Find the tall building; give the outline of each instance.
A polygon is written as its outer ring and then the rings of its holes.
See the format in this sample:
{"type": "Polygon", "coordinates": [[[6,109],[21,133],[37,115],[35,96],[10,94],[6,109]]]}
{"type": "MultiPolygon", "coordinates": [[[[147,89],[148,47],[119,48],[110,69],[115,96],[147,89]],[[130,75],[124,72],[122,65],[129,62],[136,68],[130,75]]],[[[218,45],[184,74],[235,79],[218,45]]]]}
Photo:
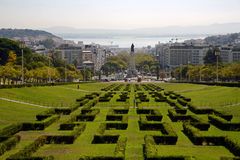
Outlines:
{"type": "Polygon", "coordinates": [[[76,47],[69,45],[61,45],[58,49],[57,47],[57,52],[58,50],[61,54],[62,59],[67,60],[65,61],[69,64],[76,64],[74,63],[80,64],[82,60],[82,47],[76,47]]]}
{"type": "Polygon", "coordinates": [[[179,43],[166,44],[158,43],[156,46],[156,54],[158,58],[160,65],[161,68],[164,69],[169,68],[173,68],[181,65],[194,64],[203,64],[204,62],[203,58],[204,58],[206,54],[209,47],[205,45],[195,45],[191,44],[179,43]]]}
{"type": "Polygon", "coordinates": [[[204,63],[204,60],[203,60],[206,55],[208,48],[208,46],[201,46],[187,45],[183,43],[184,44],[174,44],[169,47],[169,57],[170,61],[169,65],[172,69],[172,67],[176,67],[180,65],[195,64],[193,65],[202,64],[204,63]]]}
{"type": "Polygon", "coordinates": [[[240,60],[240,47],[234,47],[232,50],[232,62],[239,62],[240,60]]]}
{"type": "Polygon", "coordinates": [[[156,51],[156,56],[160,64],[160,66],[163,70],[164,69],[169,67],[170,60],[169,62],[169,44],[164,44],[159,42],[155,47],[156,51]]]}
{"type": "Polygon", "coordinates": [[[231,46],[224,46],[220,47],[220,57],[222,62],[225,63],[231,63],[233,60],[232,49],[234,48],[231,46]]]}

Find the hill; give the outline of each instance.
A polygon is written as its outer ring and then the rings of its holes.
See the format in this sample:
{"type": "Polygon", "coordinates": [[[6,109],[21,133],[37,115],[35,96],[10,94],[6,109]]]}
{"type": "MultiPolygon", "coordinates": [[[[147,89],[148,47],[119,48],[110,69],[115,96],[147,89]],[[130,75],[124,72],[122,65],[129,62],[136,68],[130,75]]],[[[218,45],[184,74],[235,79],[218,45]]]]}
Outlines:
{"type": "Polygon", "coordinates": [[[205,41],[210,44],[218,44],[222,45],[229,44],[233,44],[240,43],[240,33],[233,33],[231,34],[222,35],[214,36],[210,36],[205,38],[205,41]]]}
{"type": "Polygon", "coordinates": [[[0,37],[6,38],[10,38],[10,39],[18,37],[20,38],[27,37],[34,37],[36,38],[42,36],[42,37],[51,38],[61,38],[59,37],[58,37],[48,32],[40,30],[23,29],[0,29],[0,37]]]}

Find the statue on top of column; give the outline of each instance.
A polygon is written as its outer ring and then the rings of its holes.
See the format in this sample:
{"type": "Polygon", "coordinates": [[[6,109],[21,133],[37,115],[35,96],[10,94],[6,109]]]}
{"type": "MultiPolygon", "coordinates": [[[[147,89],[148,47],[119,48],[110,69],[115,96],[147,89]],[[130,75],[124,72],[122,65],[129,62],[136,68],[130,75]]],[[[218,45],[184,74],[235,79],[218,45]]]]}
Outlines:
{"type": "Polygon", "coordinates": [[[131,52],[134,52],[134,44],[132,44],[131,47],[131,52]]]}

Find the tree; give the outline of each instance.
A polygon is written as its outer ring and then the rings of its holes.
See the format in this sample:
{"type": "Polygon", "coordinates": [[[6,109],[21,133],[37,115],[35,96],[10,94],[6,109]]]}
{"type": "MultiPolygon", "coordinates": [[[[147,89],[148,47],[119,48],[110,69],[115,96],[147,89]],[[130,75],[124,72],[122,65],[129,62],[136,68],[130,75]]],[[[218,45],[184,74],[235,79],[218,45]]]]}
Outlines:
{"type": "Polygon", "coordinates": [[[44,45],[44,47],[46,47],[48,49],[54,48],[55,47],[55,43],[53,39],[47,38],[49,39],[46,39],[42,41],[38,42],[42,45],[44,45]]]}
{"type": "Polygon", "coordinates": [[[7,64],[8,63],[9,63],[13,65],[16,61],[16,53],[15,55],[14,51],[9,51],[8,58],[7,64]]]}
{"type": "Polygon", "coordinates": [[[151,67],[154,63],[154,57],[152,55],[144,53],[136,53],[135,55],[135,59],[136,67],[138,71],[144,71],[144,67],[146,70],[146,66],[148,66],[148,68],[152,68],[151,67]]]}
{"type": "Polygon", "coordinates": [[[213,81],[216,76],[215,71],[215,67],[214,67],[211,65],[205,65],[201,70],[201,79],[205,81],[213,81]]]}
{"type": "Polygon", "coordinates": [[[12,80],[17,78],[18,77],[18,73],[17,70],[12,66],[14,65],[8,64],[6,65],[1,67],[0,72],[1,79],[3,79],[3,84],[6,84],[6,81],[9,85],[12,81],[12,80]]]}
{"type": "Polygon", "coordinates": [[[220,55],[216,55],[215,53],[220,51],[219,50],[218,48],[210,48],[207,52],[205,57],[204,58],[204,64],[216,64],[217,60],[217,56],[219,56],[218,59],[220,63],[221,61],[220,55]]]}

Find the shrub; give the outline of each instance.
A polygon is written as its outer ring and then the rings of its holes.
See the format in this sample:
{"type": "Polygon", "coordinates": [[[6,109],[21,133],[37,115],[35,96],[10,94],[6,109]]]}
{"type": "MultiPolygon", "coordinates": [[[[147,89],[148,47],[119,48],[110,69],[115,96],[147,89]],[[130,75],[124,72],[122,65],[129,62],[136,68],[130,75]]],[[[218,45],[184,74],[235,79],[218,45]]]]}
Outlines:
{"type": "Polygon", "coordinates": [[[80,102],[79,103],[80,106],[82,106],[89,102],[89,99],[85,99],[80,102]]]}
{"type": "Polygon", "coordinates": [[[128,111],[130,110],[126,109],[115,109],[113,110],[114,114],[128,114],[128,111]]]}
{"type": "Polygon", "coordinates": [[[101,123],[97,131],[98,134],[103,135],[106,129],[106,123],[101,123]]]}
{"type": "Polygon", "coordinates": [[[189,103],[188,102],[181,98],[177,98],[177,100],[181,105],[185,106],[189,103]]]}
{"type": "Polygon", "coordinates": [[[137,114],[149,114],[153,113],[153,109],[141,109],[137,108],[136,112],[137,110],[137,114]]]}
{"type": "Polygon", "coordinates": [[[24,159],[30,157],[32,153],[36,152],[38,148],[44,145],[46,141],[46,136],[42,136],[38,138],[33,142],[29,145],[27,146],[23,149],[16,153],[12,155],[8,158],[6,159],[9,160],[13,160],[24,159]]]}
{"type": "Polygon", "coordinates": [[[22,130],[26,131],[31,130],[43,130],[54,122],[61,117],[58,115],[52,115],[51,117],[47,117],[49,118],[42,120],[44,121],[40,121],[29,123],[27,122],[22,124],[22,130]]]}
{"type": "Polygon", "coordinates": [[[153,137],[154,136],[146,135],[144,137],[145,144],[144,147],[144,153],[146,158],[154,157],[157,156],[157,150],[155,146],[156,145],[154,140],[153,137]]]}
{"type": "Polygon", "coordinates": [[[240,123],[233,123],[226,120],[222,118],[215,115],[208,115],[208,118],[210,122],[211,123],[217,127],[222,130],[231,131],[239,131],[240,129],[240,123]]]}
{"type": "Polygon", "coordinates": [[[235,156],[240,156],[240,143],[235,141],[232,139],[228,137],[225,137],[225,147],[229,149],[235,156]]]}
{"type": "Polygon", "coordinates": [[[73,144],[74,140],[85,130],[86,126],[86,124],[75,124],[74,128],[71,128],[69,129],[73,131],[68,135],[55,135],[47,136],[46,142],[44,143],[49,144],[53,144],[51,143],[58,144],[73,144]]]}
{"type": "Polygon", "coordinates": [[[188,121],[192,118],[191,117],[190,115],[181,114],[176,112],[176,110],[172,109],[168,109],[168,115],[170,119],[174,122],[181,121],[188,121]]]}
{"type": "Polygon", "coordinates": [[[169,98],[170,96],[170,98],[175,100],[176,98],[177,100],[177,96],[173,94],[170,94],[169,98]]]}
{"type": "Polygon", "coordinates": [[[0,130],[0,136],[9,136],[13,135],[18,132],[21,131],[22,127],[22,124],[18,123],[14,124],[11,124],[5,127],[0,130]]]}
{"type": "Polygon", "coordinates": [[[232,121],[231,120],[233,117],[233,115],[225,113],[226,112],[221,111],[213,110],[213,113],[218,116],[228,121],[232,121]]]}
{"type": "Polygon", "coordinates": [[[94,140],[93,138],[92,144],[110,144],[117,143],[118,139],[119,139],[119,135],[94,135],[94,140]]]}
{"type": "Polygon", "coordinates": [[[36,119],[39,121],[41,121],[49,117],[53,114],[55,114],[55,110],[52,108],[50,109],[49,109],[40,113],[36,115],[36,119]]]}
{"type": "Polygon", "coordinates": [[[208,122],[200,118],[195,115],[191,115],[191,117],[190,124],[199,129],[200,130],[207,131],[209,129],[210,125],[208,122]]]}
{"type": "Polygon", "coordinates": [[[199,108],[195,106],[191,105],[193,104],[188,104],[188,109],[194,113],[197,114],[211,114],[213,111],[213,109],[209,108],[199,108]]]}
{"type": "Polygon", "coordinates": [[[124,157],[125,155],[125,151],[126,147],[127,139],[126,137],[122,137],[120,136],[117,142],[116,148],[115,149],[115,153],[114,151],[115,155],[115,156],[120,157],[124,157]]]}
{"type": "Polygon", "coordinates": [[[123,117],[122,115],[107,115],[106,117],[106,121],[122,121],[123,117]]]}
{"type": "Polygon", "coordinates": [[[16,146],[16,145],[20,140],[20,136],[18,135],[14,135],[16,136],[13,136],[9,138],[1,143],[0,144],[0,155],[1,155],[5,152],[9,150],[15,146],[16,146]]]}
{"type": "Polygon", "coordinates": [[[193,143],[196,145],[202,145],[202,144],[204,140],[203,136],[201,135],[200,130],[194,127],[188,123],[183,123],[183,131],[188,137],[192,142],[193,143]]]}
{"type": "Polygon", "coordinates": [[[163,117],[162,115],[146,115],[147,120],[150,121],[161,121],[163,117]]]}

